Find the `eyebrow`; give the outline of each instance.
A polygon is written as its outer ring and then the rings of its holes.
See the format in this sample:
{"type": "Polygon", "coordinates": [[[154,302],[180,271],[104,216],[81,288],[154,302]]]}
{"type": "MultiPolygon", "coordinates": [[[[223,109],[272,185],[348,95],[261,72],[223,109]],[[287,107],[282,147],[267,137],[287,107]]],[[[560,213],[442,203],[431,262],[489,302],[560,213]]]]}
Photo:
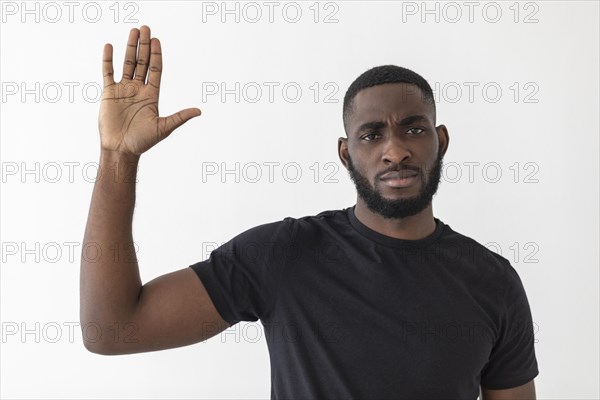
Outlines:
{"type": "MultiPolygon", "coordinates": [[[[395,125],[400,126],[404,126],[409,125],[415,122],[428,122],[428,118],[423,115],[413,115],[405,118],[400,121],[395,125]]],[[[365,130],[374,129],[380,129],[386,126],[385,122],[379,120],[377,121],[370,121],[360,125],[356,132],[359,133],[365,130]]]]}

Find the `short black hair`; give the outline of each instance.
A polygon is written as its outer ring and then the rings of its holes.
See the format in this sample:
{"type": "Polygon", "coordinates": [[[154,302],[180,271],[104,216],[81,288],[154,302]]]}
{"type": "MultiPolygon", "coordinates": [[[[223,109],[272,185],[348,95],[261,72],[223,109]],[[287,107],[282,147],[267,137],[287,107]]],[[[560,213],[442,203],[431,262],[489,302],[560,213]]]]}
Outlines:
{"type": "Polygon", "coordinates": [[[370,87],[388,83],[406,83],[415,85],[421,90],[424,101],[433,106],[434,124],[436,117],[436,107],[432,89],[429,84],[423,77],[412,70],[394,65],[385,65],[372,68],[361,74],[349,87],[345,95],[343,105],[343,123],[348,137],[347,124],[348,119],[351,114],[353,105],[353,101],[357,93],[362,90],[370,87]]]}

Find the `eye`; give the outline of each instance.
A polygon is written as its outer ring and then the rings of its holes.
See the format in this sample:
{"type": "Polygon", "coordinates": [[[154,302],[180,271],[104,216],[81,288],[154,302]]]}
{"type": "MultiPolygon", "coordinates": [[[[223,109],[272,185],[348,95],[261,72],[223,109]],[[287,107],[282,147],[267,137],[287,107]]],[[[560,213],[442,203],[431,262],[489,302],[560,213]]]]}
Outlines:
{"type": "Polygon", "coordinates": [[[421,132],[413,133],[413,135],[417,135],[422,134],[425,130],[421,128],[411,128],[406,132],[410,132],[416,130],[421,132]]]}
{"type": "Polygon", "coordinates": [[[379,133],[377,132],[372,132],[370,133],[369,133],[363,136],[362,139],[368,141],[372,141],[372,139],[366,139],[375,135],[379,135],[379,133]]]}

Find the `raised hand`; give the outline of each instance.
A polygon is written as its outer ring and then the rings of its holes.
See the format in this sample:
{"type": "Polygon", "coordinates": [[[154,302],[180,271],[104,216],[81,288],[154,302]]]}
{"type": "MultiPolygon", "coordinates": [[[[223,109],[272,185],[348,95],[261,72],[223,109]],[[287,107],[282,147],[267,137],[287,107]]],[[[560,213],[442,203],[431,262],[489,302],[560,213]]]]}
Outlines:
{"type": "Polygon", "coordinates": [[[161,42],[156,38],[151,39],[149,26],[142,26],[139,30],[135,27],[130,31],[123,69],[122,81],[115,83],[113,73],[113,49],[111,44],[105,44],[103,51],[103,75],[104,87],[99,118],[99,127],[102,150],[115,151],[139,156],[172,133],[177,128],[192,118],[201,115],[199,108],[188,108],[166,117],[159,117],[158,104],[162,66],[161,42]]]}

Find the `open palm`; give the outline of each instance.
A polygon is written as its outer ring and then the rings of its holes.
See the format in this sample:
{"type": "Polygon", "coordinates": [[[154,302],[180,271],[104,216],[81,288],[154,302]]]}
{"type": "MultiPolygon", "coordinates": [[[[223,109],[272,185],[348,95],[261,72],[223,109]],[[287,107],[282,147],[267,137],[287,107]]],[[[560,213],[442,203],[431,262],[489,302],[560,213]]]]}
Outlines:
{"type": "Polygon", "coordinates": [[[103,75],[104,87],[99,118],[99,129],[102,149],[140,155],[168,136],[178,127],[190,119],[201,114],[199,108],[188,108],[166,117],[159,117],[158,102],[162,69],[162,58],[160,41],[155,38],[150,39],[150,27],[142,26],[139,30],[135,28],[130,31],[123,69],[123,77],[117,84],[114,80],[112,55],[113,49],[111,44],[105,44],[103,52],[103,75]]]}

